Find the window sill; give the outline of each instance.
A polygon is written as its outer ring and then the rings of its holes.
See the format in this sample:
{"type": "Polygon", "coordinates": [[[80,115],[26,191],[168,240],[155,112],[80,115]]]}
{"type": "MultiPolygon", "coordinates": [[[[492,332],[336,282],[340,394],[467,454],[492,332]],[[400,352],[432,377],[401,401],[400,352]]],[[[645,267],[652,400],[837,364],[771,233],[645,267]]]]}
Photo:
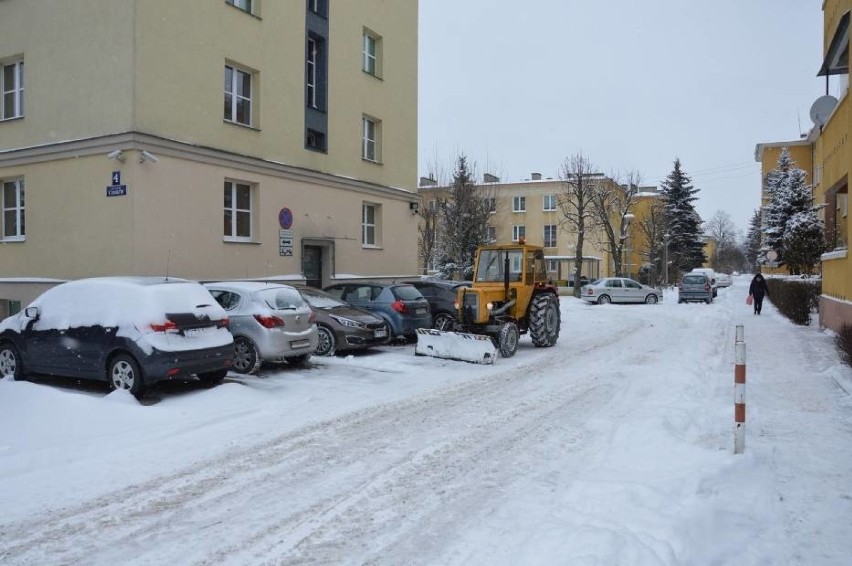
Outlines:
{"type": "Polygon", "coordinates": [[[4,244],[7,243],[22,243],[26,241],[26,237],[24,236],[19,237],[15,236],[17,237],[0,238],[0,243],[4,244]]]}
{"type": "Polygon", "coordinates": [[[376,165],[382,165],[384,164],[380,161],[375,160],[366,158],[362,156],[362,161],[363,161],[376,165]]]}
{"type": "Polygon", "coordinates": [[[20,115],[22,116],[15,116],[7,118],[0,118],[0,122],[11,122],[17,120],[23,120],[24,116],[25,115],[20,115]]]}
{"type": "Polygon", "coordinates": [[[262,131],[260,128],[252,125],[243,124],[241,123],[225,119],[222,120],[226,124],[242,128],[258,132],[262,131]]]}
{"type": "Polygon", "coordinates": [[[524,213],[527,211],[525,210],[514,210],[511,212],[516,213],[524,213]]]}
{"type": "Polygon", "coordinates": [[[262,19],[259,15],[249,11],[243,9],[228,2],[225,2],[225,4],[238,11],[242,13],[252,17],[259,21],[262,21],[262,19]]]}
{"type": "Polygon", "coordinates": [[[373,73],[370,72],[362,68],[362,72],[366,75],[371,77],[379,81],[383,82],[383,77],[377,74],[373,73]]]}
{"type": "Polygon", "coordinates": [[[821,261],[827,261],[847,258],[848,253],[848,249],[836,249],[832,251],[821,255],[821,261]]]}
{"type": "Polygon", "coordinates": [[[380,245],[374,245],[362,244],[362,249],[377,250],[381,250],[384,248],[380,245]]]}
{"type": "Polygon", "coordinates": [[[259,245],[262,243],[255,240],[234,238],[224,237],[223,239],[223,243],[230,244],[242,244],[255,245],[259,245]]]}

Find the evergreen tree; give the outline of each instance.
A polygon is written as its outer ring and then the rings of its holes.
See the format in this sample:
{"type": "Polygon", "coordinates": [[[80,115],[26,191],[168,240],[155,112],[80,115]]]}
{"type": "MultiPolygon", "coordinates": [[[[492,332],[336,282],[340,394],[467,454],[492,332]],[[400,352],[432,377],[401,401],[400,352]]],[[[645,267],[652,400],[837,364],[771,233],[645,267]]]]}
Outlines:
{"type": "Polygon", "coordinates": [[[761,214],[760,209],[755,210],[750,222],[745,244],[745,254],[750,270],[757,270],[758,264],[758,260],[761,249],[762,228],[761,223],[761,214]]]}
{"type": "Polygon", "coordinates": [[[767,174],[765,189],[770,201],[766,209],[766,222],[762,250],[764,256],[766,251],[773,250],[777,253],[779,263],[784,263],[784,236],[787,229],[787,223],[794,214],[805,211],[810,207],[812,199],[810,188],[805,184],[806,172],[797,167],[786,146],[782,150],[778,160],[777,168],[767,174]]]}
{"type": "Polygon", "coordinates": [[[686,272],[705,263],[706,258],[703,248],[701,227],[702,221],[693,204],[697,199],[696,195],[698,191],[691,184],[691,179],[682,171],[680,160],[676,158],[672,171],[662,184],[661,188],[665,209],[667,231],[670,235],[669,258],[672,268],[676,272],[686,272]]]}
{"type": "Polygon", "coordinates": [[[800,274],[811,275],[815,265],[819,263],[821,254],[825,251],[826,247],[824,237],[824,225],[813,208],[796,214],[789,219],[783,240],[784,246],[785,262],[791,274],[800,274]]]}
{"type": "Polygon", "coordinates": [[[478,194],[474,182],[475,174],[469,166],[465,155],[458,155],[452,182],[449,187],[449,194],[447,198],[439,201],[440,216],[443,222],[443,229],[440,234],[439,255],[438,267],[446,277],[460,276],[465,279],[472,279],[476,248],[486,242],[488,221],[490,217],[490,205],[487,199],[478,194]]]}

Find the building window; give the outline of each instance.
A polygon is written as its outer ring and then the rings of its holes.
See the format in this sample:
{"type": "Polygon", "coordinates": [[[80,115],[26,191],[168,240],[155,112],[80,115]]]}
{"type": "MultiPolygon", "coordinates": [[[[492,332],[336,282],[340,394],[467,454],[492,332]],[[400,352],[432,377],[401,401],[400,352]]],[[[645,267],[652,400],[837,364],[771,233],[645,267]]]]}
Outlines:
{"type": "Polygon", "coordinates": [[[307,41],[306,88],[306,105],[312,108],[318,108],[317,97],[317,66],[318,44],[317,38],[309,37],[307,41]]]}
{"type": "Polygon", "coordinates": [[[0,93],[2,93],[2,106],[0,106],[0,120],[24,117],[24,62],[20,60],[11,63],[0,65],[0,93]]]}
{"type": "Polygon", "coordinates": [[[492,226],[486,226],[486,242],[491,243],[496,242],[497,237],[496,236],[496,227],[492,226]]]}
{"type": "Polygon", "coordinates": [[[224,76],[224,117],[225,121],[249,126],[253,126],[252,113],[252,91],[255,78],[252,73],[226,64],[224,76]]]}
{"type": "Polygon", "coordinates": [[[513,234],[512,238],[514,242],[518,242],[521,238],[525,238],[525,225],[513,225],[513,234]]]}
{"type": "Polygon", "coordinates": [[[543,211],[556,211],[556,195],[543,195],[543,211]]]}
{"type": "Polygon", "coordinates": [[[558,268],[559,260],[556,260],[551,259],[547,260],[547,271],[550,272],[557,272],[558,268]]]}
{"type": "Polygon", "coordinates": [[[239,9],[248,13],[253,14],[253,0],[225,0],[227,4],[231,5],[239,9]]]}
{"type": "Polygon", "coordinates": [[[364,116],[362,119],[362,158],[369,161],[380,162],[380,136],[381,122],[373,118],[364,116]]]}
{"type": "Polygon", "coordinates": [[[224,181],[224,229],[223,233],[225,241],[252,241],[252,200],[252,186],[248,183],[233,181],[224,181]]]}
{"type": "Polygon", "coordinates": [[[307,10],[321,17],[326,18],[328,13],[328,5],[327,0],[307,0],[307,10]]]}
{"type": "Polygon", "coordinates": [[[513,212],[525,212],[526,209],[525,198],[524,196],[517,196],[513,198],[513,212]]]}
{"type": "Polygon", "coordinates": [[[0,241],[20,241],[25,239],[25,199],[24,180],[21,179],[2,182],[2,195],[0,195],[2,204],[2,232],[0,232],[0,241]]]}
{"type": "Polygon", "coordinates": [[[381,77],[381,53],[382,41],[380,36],[366,29],[364,29],[362,39],[362,70],[369,74],[377,77],[381,77]]]}
{"type": "Polygon", "coordinates": [[[308,128],[306,132],[306,140],[305,144],[308,149],[325,152],[327,150],[326,143],[326,137],[324,133],[308,128]]]}
{"type": "Polygon", "coordinates": [[[487,197],[486,200],[486,204],[488,208],[489,213],[496,213],[496,198],[494,197],[487,197]]]}
{"type": "Polygon", "coordinates": [[[557,247],[557,236],[556,225],[544,225],[544,247],[557,247]]]}
{"type": "Polygon", "coordinates": [[[378,230],[378,224],[380,209],[380,205],[365,202],[362,206],[362,246],[374,247],[379,245],[378,230]]]}

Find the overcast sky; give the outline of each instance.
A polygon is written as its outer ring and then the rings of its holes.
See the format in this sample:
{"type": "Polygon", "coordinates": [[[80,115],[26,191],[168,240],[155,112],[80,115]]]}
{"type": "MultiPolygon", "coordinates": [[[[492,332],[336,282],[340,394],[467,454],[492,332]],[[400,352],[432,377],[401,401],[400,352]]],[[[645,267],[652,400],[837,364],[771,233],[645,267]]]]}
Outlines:
{"type": "MultiPolygon", "coordinates": [[[[556,178],[566,157],[580,151],[604,174],[639,170],[646,184],[658,185],[671,170],[676,156],[699,190],[697,210],[706,221],[718,210],[727,211],[738,228],[745,230],[753,211],[759,206],[760,172],[753,155],[756,143],[793,140],[813,126],[808,113],[813,100],[825,93],[825,80],[816,76],[822,62],[822,0],[716,0],[712,2],[676,0],[542,0],[532,3],[517,0],[420,0],[419,53],[419,174],[424,175],[431,163],[451,172],[454,156],[463,151],[476,165],[479,178],[488,170],[507,182],[528,179],[532,171],[556,178]]],[[[832,82],[829,93],[837,96],[838,86],[832,82]]]]}

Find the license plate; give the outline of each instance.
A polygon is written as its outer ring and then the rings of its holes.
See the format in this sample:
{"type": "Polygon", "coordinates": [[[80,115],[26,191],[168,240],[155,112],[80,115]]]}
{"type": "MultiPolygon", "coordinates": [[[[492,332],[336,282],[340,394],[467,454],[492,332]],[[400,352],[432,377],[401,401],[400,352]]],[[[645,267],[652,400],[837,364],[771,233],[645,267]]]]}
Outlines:
{"type": "Polygon", "coordinates": [[[291,343],[291,348],[295,349],[309,346],[311,341],[307,340],[302,340],[300,341],[296,341],[291,343]]]}
{"type": "Polygon", "coordinates": [[[196,338],[204,334],[206,329],[202,328],[192,328],[184,330],[184,335],[189,338],[196,338]]]}
{"type": "Polygon", "coordinates": [[[378,338],[382,338],[387,336],[387,330],[385,329],[374,330],[374,337],[378,338]]]}
{"type": "Polygon", "coordinates": [[[418,308],[416,309],[415,310],[415,314],[420,315],[424,314],[428,311],[424,308],[418,308]]]}

